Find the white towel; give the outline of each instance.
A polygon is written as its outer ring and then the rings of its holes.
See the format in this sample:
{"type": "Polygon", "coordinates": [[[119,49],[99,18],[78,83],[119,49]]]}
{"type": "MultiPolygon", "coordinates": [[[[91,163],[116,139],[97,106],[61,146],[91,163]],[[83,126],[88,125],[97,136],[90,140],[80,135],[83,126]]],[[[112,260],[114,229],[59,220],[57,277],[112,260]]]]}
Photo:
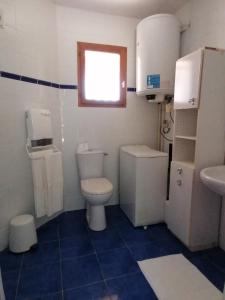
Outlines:
{"type": "Polygon", "coordinates": [[[58,152],[54,152],[46,154],[45,157],[46,170],[47,178],[47,187],[48,197],[46,208],[46,213],[49,217],[50,216],[59,211],[63,209],[63,178],[62,161],[62,157],[61,152],[57,151],[58,152]]]}
{"type": "Polygon", "coordinates": [[[46,211],[47,193],[47,180],[45,162],[45,157],[48,153],[52,153],[53,150],[41,150],[43,151],[38,151],[30,153],[30,155],[32,162],[32,171],[33,179],[34,193],[35,211],[36,215],[38,218],[43,216],[46,215],[46,211]]]}
{"type": "Polygon", "coordinates": [[[44,150],[31,153],[32,165],[33,182],[34,188],[35,212],[37,217],[41,217],[46,215],[50,216],[59,211],[63,209],[63,182],[62,165],[62,161],[61,152],[57,151],[56,152],[52,150],[44,150]]]}
{"type": "Polygon", "coordinates": [[[159,300],[222,300],[223,297],[221,292],[199,271],[196,267],[181,254],[175,254],[177,255],[172,255],[161,257],[140,261],[138,263],[145,277],[151,286],[159,300]]]}

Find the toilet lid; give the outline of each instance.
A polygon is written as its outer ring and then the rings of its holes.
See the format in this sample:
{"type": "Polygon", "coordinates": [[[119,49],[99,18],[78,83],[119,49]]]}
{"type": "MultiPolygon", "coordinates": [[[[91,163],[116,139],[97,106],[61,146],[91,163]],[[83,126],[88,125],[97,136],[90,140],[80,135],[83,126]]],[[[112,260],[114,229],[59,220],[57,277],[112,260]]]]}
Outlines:
{"type": "Polygon", "coordinates": [[[90,194],[98,195],[105,194],[112,192],[113,188],[113,186],[110,181],[105,178],[93,178],[89,179],[81,180],[81,188],[83,192],[90,194]]]}

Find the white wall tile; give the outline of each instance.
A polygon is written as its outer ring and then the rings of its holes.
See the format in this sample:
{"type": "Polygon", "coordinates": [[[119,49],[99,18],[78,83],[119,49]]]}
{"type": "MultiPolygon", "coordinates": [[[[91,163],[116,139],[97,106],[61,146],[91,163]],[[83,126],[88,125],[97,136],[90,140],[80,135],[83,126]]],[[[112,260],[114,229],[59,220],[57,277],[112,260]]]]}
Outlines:
{"type": "MultiPolygon", "coordinates": [[[[34,206],[32,177],[30,160],[26,153],[25,146],[26,140],[25,111],[31,108],[48,108],[52,112],[53,120],[53,129],[57,146],[61,148],[61,121],[60,104],[57,89],[42,86],[4,78],[0,78],[0,88],[1,92],[0,103],[0,135],[1,139],[0,154],[0,249],[4,248],[7,244],[8,234],[8,226],[10,219],[19,214],[28,213],[34,214],[34,206]]],[[[0,70],[6,71],[32,77],[50,81],[57,81],[57,77],[56,20],[55,7],[52,1],[46,0],[0,0],[0,6],[8,15],[6,25],[4,29],[0,29],[0,70]]],[[[47,221],[44,217],[41,222],[47,221]]]]}

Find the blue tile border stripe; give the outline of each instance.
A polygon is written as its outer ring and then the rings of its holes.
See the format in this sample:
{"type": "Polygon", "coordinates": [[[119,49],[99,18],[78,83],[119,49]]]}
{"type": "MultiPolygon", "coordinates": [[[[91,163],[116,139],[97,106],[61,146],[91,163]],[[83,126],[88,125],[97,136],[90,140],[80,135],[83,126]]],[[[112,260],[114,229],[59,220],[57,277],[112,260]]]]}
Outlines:
{"type": "Polygon", "coordinates": [[[136,88],[130,87],[128,87],[127,90],[129,92],[136,92],[136,88]]]}
{"type": "Polygon", "coordinates": [[[64,84],[60,84],[59,87],[61,89],[78,89],[77,85],[64,84]]]}
{"type": "MultiPolygon", "coordinates": [[[[33,84],[41,85],[59,89],[65,89],[74,90],[78,89],[78,87],[77,85],[67,84],[60,84],[43,80],[38,79],[30,77],[12,73],[3,71],[0,71],[0,77],[6,78],[9,79],[21,81],[33,84]]],[[[127,87],[127,92],[136,92],[136,88],[131,87],[127,87]]]]}

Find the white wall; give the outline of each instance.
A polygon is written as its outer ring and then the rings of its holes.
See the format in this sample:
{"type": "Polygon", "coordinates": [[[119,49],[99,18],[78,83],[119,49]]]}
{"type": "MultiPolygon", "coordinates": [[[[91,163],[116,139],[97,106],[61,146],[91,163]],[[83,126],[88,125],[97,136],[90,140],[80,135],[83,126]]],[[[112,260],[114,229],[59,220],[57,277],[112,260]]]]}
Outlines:
{"type": "MultiPolygon", "coordinates": [[[[50,109],[53,116],[53,127],[56,144],[60,147],[61,143],[60,116],[60,103],[57,89],[42,86],[4,78],[0,77],[0,137],[1,141],[0,146],[0,250],[7,245],[8,223],[13,216],[23,213],[33,212],[33,194],[30,162],[25,150],[26,135],[25,130],[25,111],[31,107],[41,107],[50,109]]],[[[0,0],[0,7],[3,11],[5,16],[5,28],[0,30],[0,70],[24,75],[50,81],[57,81],[56,44],[55,7],[49,0],[0,0]]]]}
{"type": "Polygon", "coordinates": [[[183,34],[182,39],[182,54],[184,55],[193,51],[200,47],[207,46],[222,48],[225,48],[225,4],[224,0],[192,0],[177,12],[177,15],[185,24],[189,18],[191,26],[189,30],[183,34]]]}
{"type": "MultiPolygon", "coordinates": [[[[64,197],[66,209],[78,209],[84,207],[84,202],[79,191],[79,183],[75,158],[75,153],[78,143],[88,141],[91,147],[98,147],[109,153],[105,160],[105,175],[114,184],[114,194],[110,204],[118,203],[118,179],[119,147],[125,144],[144,143],[154,147],[156,143],[157,127],[157,105],[150,105],[141,98],[136,96],[135,93],[127,92],[127,108],[79,108],[77,105],[77,91],[70,90],[60,91],[60,98],[63,105],[63,115],[64,129],[63,133],[65,141],[63,146],[64,164],[65,193],[64,197]]],[[[58,6],[57,11],[58,47],[59,75],[60,81],[63,83],[77,84],[76,51],[76,45],[77,41],[89,42],[118,45],[124,46],[128,48],[128,87],[135,87],[135,29],[138,19],[113,16],[89,12],[58,6]]]]}
{"type": "MultiPolygon", "coordinates": [[[[75,156],[75,152],[78,142],[88,141],[92,147],[100,147],[110,154],[106,157],[105,170],[106,176],[112,181],[115,188],[111,203],[118,203],[118,180],[119,146],[125,144],[144,143],[154,147],[156,143],[157,133],[157,120],[158,110],[157,106],[150,105],[133,93],[127,93],[127,108],[77,108],[77,90],[61,90],[0,77],[0,136],[1,140],[0,157],[0,250],[7,246],[8,225],[9,221],[13,216],[23,213],[34,213],[33,188],[30,162],[25,151],[26,134],[25,125],[25,111],[32,107],[48,108],[52,112],[54,136],[56,145],[61,148],[62,132],[65,141],[63,145],[64,178],[65,192],[65,210],[84,208],[84,201],[80,195],[75,156]]],[[[76,55],[76,41],[82,41],[120,45],[128,47],[128,87],[135,87],[135,29],[138,19],[111,16],[55,6],[51,0],[0,0],[0,9],[4,12],[5,20],[5,28],[0,30],[0,70],[49,81],[70,84],[77,84],[76,55]]],[[[47,220],[41,219],[38,224],[47,220]]]]}
{"type": "MultiPolygon", "coordinates": [[[[190,29],[182,35],[182,55],[187,54],[201,47],[208,46],[221,48],[225,49],[225,0],[192,0],[177,12],[177,15],[184,24],[189,20],[191,25],[190,29]]],[[[220,238],[220,243],[221,247],[225,250],[225,205],[223,201],[220,238]]]]}

